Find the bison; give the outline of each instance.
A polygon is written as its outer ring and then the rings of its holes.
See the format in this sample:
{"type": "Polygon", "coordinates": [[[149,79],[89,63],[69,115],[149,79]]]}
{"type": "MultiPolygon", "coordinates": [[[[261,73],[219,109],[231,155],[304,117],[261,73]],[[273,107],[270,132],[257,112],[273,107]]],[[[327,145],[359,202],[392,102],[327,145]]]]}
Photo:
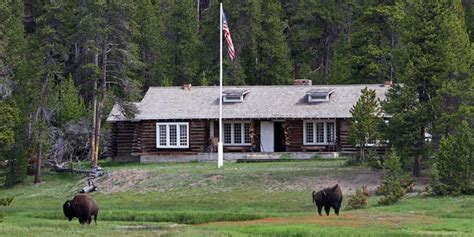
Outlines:
{"type": "Polygon", "coordinates": [[[92,216],[94,216],[94,221],[97,226],[97,217],[99,208],[95,200],[87,194],[83,193],[79,193],[72,200],[68,200],[63,204],[63,208],[64,214],[70,221],[76,216],[79,220],[80,225],[85,223],[90,224],[92,220],[92,216]]]}
{"type": "Polygon", "coordinates": [[[342,192],[340,187],[337,183],[335,186],[323,189],[323,190],[317,192],[313,190],[312,195],[313,203],[317,206],[317,210],[320,216],[322,215],[322,208],[324,207],[326,214],[329,215],[331,206],[335,211],[336,215],[339,215],[339,212],[343,198],[342,192]]]}

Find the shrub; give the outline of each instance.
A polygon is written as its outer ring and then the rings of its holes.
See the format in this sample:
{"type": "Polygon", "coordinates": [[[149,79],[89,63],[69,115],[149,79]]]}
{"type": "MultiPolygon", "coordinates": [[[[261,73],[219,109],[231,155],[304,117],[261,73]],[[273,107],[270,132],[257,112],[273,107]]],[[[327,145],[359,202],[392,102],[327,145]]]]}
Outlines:
{"type": "Polygon", "coordinates": [[[391,176],[386,176],[383,181],[382,185],[377,189],[377,194],[382,195],[384,196],[379,200],[379,204],[384,205],[389,205],[395,203],[399,200],[405,195],[406,191],[401,184],[400,180],[395,177],[391,176]]]}
{"type": "Polygon", "coordinates": [[[370,150],[369,150],[366,155],[366,162],[369,167],[373,169],[382,169],[383,167],[383,158],[376,152],[378,151],[370,150]]]}
{"type": "MultiPolygon", "coordinates": [[[[6,206],[10,205],[11,201],[12,203],[13,197],[7,197],[5,198],[0,198],[0,206],[6,206]]],[[[0,222],[3,222],[4,214],[4,212],[0,210],[0,222]]]]}
{"type": "Polygon", "coordinates": [[[354,154],[352,155],[348,158],[345,160],[344,165],[345,166],[349,167],[352,166],[357,166],[361,165],[361,163],[360,158],[358,154],[354,154]]]}
{"type": "Polygon", "coordinates": [[[441,140],[439,151],[436,155],[435,165],[436,173],[430,185],[431,190],[434,195],[452,195],[467,194],[473,191],[473,185],[472,181],[474,172],[474,139],[471,131],[467,123],[463,122],[461,128],[457,134],[451,135],[441,140]]]}
{"type": "Polygon", "coordinates": [[[379,204],[384,205],[389,205],[395,203],[404,196],[407,190],[406,189],[410,187],[410,189],[415,181],[405,181],[405,178],[403,174],[399,156],[392,150],[389,154],[387,159],[384,163],[384,167],[387,172],[384,176],[381,186],[376,189],[376,194],[384,196],[379,200],[379,204]]]}
{"type": "Polygon", "coordinates": [[[367,207],[368,203],[368,198],[369,196],[365,186],[361,188],[356,190],[356,193],[350,196],[349,196],[347,205],[348,209],[358,209],[367,207]]]}

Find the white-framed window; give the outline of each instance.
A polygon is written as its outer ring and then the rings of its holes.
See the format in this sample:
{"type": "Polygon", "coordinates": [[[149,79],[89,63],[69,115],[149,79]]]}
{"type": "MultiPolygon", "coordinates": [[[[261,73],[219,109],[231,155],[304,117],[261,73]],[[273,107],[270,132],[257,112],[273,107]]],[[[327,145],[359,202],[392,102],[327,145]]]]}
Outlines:
{"type": "Polygon", "coordinates": [[[335,140],[335,136],[336,130],[335,121],[331,120],[332,121],[305,121],[303,129],[303,145],[321,145],[334,144],[336,139],[335,140]]]}
{"type": "Polygon", "coordinates": [[[250,138],[250,122],[225,122],[223,123],[224,141],[224,145],[251,145],[250,138]]]}
{"type": "Polygon", "coordinates": [[[156,148],[189,148],[189,123],[185,122],[160,122],[156,124],[157,133],[157,137],[156,148]]]}

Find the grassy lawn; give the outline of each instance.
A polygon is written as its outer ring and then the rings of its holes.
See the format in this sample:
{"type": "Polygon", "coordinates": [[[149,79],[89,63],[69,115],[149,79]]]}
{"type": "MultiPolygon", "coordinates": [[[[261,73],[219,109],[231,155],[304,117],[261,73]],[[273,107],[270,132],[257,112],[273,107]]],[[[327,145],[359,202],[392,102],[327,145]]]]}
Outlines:
{"type": "Polygon", "coordinates": [[[6,215],[4,222],[0,224],[0,236],[226,236],[278,235],[283,236],[420,236],[474,236],[474,196],[466,196],[443,198],[410,197],[392,206],[376,206],[378,197],[372,197],[369,201],[370,207],[362,210],[344,210],[344,204],[341,216],[317,217],[310,195],[313,189],[340,183],[344,192],[359,185],[374,185],[381,173],[362,168],[344,167],[341,160],[315,160],[313,161],[240,164],[225,164],[224,169],[217,170],[214,163],[156,164],[124,164],[102,163],[108,174],[98,180],[99,191],[92,194],[100,206],[98,225],[80,226],[76,218],[69,223],[62,214],[62,205],[66,199],[70,199],[85,183],[84,179],[75,175],[44,172],[41,185],[33,186],[31,180],[13,189],[0,189],[0,196],[16,196],[11,206],[5,207],[6,215]]]}

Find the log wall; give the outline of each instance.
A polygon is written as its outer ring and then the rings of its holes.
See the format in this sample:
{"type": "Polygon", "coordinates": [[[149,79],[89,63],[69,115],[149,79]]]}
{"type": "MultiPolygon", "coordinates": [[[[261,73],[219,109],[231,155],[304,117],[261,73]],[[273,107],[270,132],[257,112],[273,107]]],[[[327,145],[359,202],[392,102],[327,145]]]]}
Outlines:
{"type": "Polygon", "coordinates": [[[136,137],[135,130],[138,123],[132,122],[116,122],[112,124],[112,129],[111,140],[109,149],[111,150],[111,154],[115,160],[120,161],[127,161],[136,160],[137,156],[133,155],[134,149],[133,150],[134,138],[136,137]]]}
{"type": "Polygon", "coordinates": [[[301,151],[301,147],[303,146],[303,120],[289,120],[285,122],[285,134],[286,150],[290,152],[296,152],[301,151]]]}
{"type": "MultiPolygon", "coordinates": [[[[112,133],[110,145],[111,154],[115,160],[136,160],[141,154],[164,154],[187,153],[198,153],[203,152],[216,151],[216,149],[211,149],[210,132],[210,120],[175,121],[178,122],[189,122],[189,149],[160,149],[156,148],[156,125],[157,121],[151,121],[129,122],[116,122],[112,124],[112,133]]],[[[301,152],[303,145],[303,120],[288,120],[284,123],[286,151],[291,152],[301,152]]],[[[348,143],[348,138],[350,127],[350,120],[346,119],[336,119],[336,139],[337,143],[336,148],[337,151],[355,151],[355,146],[348,143]]],[[[247,151],[260,152],[260,138],[261,134],[260,127],[260,121],[252,121],[250,129],[251,142],[251,146],[243,147],[247,151]]],[[[214,123],[214,137],[218,137],[219,132],[217,120],[214,123]]]]}
{"type": "Polygon", "coordinates": [[[160,149],[156,148],[156,125],[157,121],[141,121],[141,153],[165,154],[179,152],[192,152],[190,153],[205,152],[209,145],[209,121],[205,120],[194,120],[190,121],[175,121],[178,122],[189,122],[189,149],[160,149]]]}

